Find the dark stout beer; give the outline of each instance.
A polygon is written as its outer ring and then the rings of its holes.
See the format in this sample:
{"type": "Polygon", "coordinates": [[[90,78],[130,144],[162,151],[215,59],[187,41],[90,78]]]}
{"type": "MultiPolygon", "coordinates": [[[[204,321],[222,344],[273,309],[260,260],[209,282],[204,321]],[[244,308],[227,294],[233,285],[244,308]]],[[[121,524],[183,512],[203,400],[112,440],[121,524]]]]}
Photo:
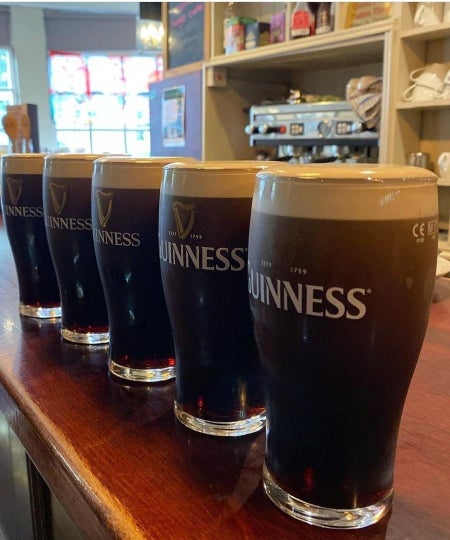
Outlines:
{"type": "Polygon", "coordinates": [[[121,378],[150,382],[169,379],[175,376],[175,355],[172,335],[162,287],[158,251],[158,226],[159,196],[163,165],[172,162],[177,158],[111,158],[98,159],[94,167],[92,201],[93,237],[97,261],[107,304],[110,329],[109,370],[121,378]]]}
{"type": "Polygon", "coordinates": [[[308,167],[281,170],[279,175],[261,174],[255,196],[250,230],[248,287],[257,341],[266,382],[268,423],[264,480],[267,492],[278,506],[306,521],[330,527],[361,527],[379,519],[388,509],[392,495],[395,450],[402,409],[423,341],[435,277],[437,234],[435,180],[430,172],[419,169],[380,167],[344,169],[312,168],[308,167]],[[340,517],[337,509],[348,509],[340,517]],[[367,174],[379,181],[365,180],[367,174]]]}
{"type": "Polygon", "coordinates": [[[88,155],[55,154],[45,158],[43,189],[44,215],[47,236],[51,254],[55,268],[61,296],[62,318],[62,336],[69,341],[88,344],[100,344],[108,341],[108,321],[105,301],[96,261],[92,236],[91,203],[91,189],[93,160],[100,156],[88,155]]]}
{"type": "Polygon", "coordinates": [[[43,214],[42,199],[42,171],[44,163],[44,154],[15,154],[2,156],[2,205],[4,222],[14,259],[18,280],[20,304],[18,309],[22,315],[41,318],[60,317],[60,304],[59,291],[46,237],[43,214]]]}
{"type": "Polygon", "coordinates": [[[250,317],[246,279],[248,232],[252,195],[256,173],[255,164],[206,163],[186,167],[174,165],[165,167],[165,174],[161,192],[159,238],[159,253],[164,290],[174,337],[177,363],[176,398],[175,412],[180,421],[194,430],[217,435],[240,435],[261,429],[264,423],[265,413],[261,373],[250,317]]]}

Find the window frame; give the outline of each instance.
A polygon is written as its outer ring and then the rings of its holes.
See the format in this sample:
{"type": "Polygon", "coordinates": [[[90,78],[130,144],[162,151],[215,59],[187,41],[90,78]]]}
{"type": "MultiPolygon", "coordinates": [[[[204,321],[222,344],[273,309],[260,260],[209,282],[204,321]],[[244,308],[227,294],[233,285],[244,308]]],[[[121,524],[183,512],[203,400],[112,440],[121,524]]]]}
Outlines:
{"type": "MultiPolygon", "coordinates": [[[[7,53],[9,60],[10,82],[10,86],[4,88],[0,88],[0,92],[10,93],[11,99],[7,103],[7,105],[15,105],[20,103],[20,96],[18,80],[17,65],[14,51],[11,46],[2,45],[0,48],[1,52],[5,51],[7,53]]],[[[9,146],[9,138],[1,126],[0,133],[0,146],[9,146]]],[[[0,108],[0,117],[7,113],[6,106],[5,109],[0,108]]]]}
{"type": "MultiPolygon", "coordinates": [[[[147,134],[148,141],[146,150],[136,155],[150,155],[151,150],[150,145],[150,83],[162,80],[163,74],[162,53],[138,53],[135,51],[69,51],[51,50],[47,52],[48,64],[49,97],[52,119],[55,129],[57,142],[59,134],[74,132],[88,134],[89,148],[86,148],[82,151],[93,153],[100,153],[94,146],[94,142],[95,134],[103,132],[121,134],[123,143],[123,148],[120,152],[130,153],[129,142],[129,136],[134,134],[142,136],[142,140],[145,140],[147,134]],[[123,107],[128,96],[141,96],[146,95],[148,102],[148,111],[147,120],[142,126],[128,126],[125,121],[120,127],[97,127],[90,121],[86,127],[57,127],[55,120],[55,115],[52,96],[56,94],[60,96],[86,96],[91,100],[92,94],[81,94],[74,92],[56,92],[52,89],[51,82],[51,57],[55,55],[64,55],[77,57],[82,59],[87,79],[89,79],[88,64],[88,57],[97,56],[108,58],[109,57],[120,57],[123,71],[124,59],[131,58],[154,58],[155,66],[154,74],[155,78],[149,81],[149,87],[147,92],[131,93],[126,91],[119,93],[113,91],[103,96],[121,96],[123,101],[123,107]]],[[[60,146],[57,150],[61,150],[60,146]]]]}

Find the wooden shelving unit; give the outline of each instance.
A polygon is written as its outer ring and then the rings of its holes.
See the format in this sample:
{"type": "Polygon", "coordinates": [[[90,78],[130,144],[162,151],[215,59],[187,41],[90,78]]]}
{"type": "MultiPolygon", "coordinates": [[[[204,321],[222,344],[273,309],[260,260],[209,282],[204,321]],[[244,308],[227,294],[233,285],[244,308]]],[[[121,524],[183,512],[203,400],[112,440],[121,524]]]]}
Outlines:
{"type": "MultiPolygon", "coordinates": [[[[285,41],[231,54],[224,54],[223,22],[226,5],[224,1],[209,4],[205,21],[207,43],[204,62],[193,67],[203,70],[202,103],[202,158],[207,159],[254,159],[256,150],[249,147],[248,137],[244,132],[250,106],[267,99],[280,100],[287,96],[290,88],[306,89],[307,93],[336,95],[345,100],[345,84],[352,78],[368,75],[383,77],[383,100],[380,127],[379,162],[405,164],[410,152],[429,152],[434,164],[441,152],[450,150],[450,99],[411,103],[403,101],[403,92],[410,84],[409,75],[412,70],[434,62],[450,63],[450,25],[445,23],[423,28],[414,27],[414,14],[418,3],[408,2],[392,2],[390,17],[379,21],[347,28],[349,3],[336,2],[335,30],[329,33],[292,40],[287,29],[285,41]],[[214,84],[220,71],[221,84],[214,84]]],[[[288,28],[293,2],[236,2],[237,15],[252,17],[262,22],[269,22],[273,14],[285,10],[288,28]]]]}

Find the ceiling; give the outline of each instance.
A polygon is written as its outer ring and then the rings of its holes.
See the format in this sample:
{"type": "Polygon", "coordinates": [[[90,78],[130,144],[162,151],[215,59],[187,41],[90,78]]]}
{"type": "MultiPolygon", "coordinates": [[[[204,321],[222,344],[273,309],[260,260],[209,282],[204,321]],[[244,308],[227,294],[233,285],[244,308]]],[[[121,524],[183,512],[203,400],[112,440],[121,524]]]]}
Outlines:
{"type": "Polygon", "coordinates": [[[46,9],[63,10],[90,13],[104,13],[122,15],[139,15],[139,2],[112,2],[110,1],[98,2],[24,2],[1,2],[0,5],[5,5],[9,6],[14,5],[18,6],[35,7],[46,9]]]}

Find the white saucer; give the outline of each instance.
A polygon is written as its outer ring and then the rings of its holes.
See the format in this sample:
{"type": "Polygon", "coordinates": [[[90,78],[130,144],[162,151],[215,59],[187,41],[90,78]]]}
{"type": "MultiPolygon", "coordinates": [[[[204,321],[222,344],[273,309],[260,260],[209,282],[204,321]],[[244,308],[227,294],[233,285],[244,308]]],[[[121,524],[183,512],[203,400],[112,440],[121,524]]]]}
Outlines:
{"type": "Polygon", "coordinates": [[[440,277],[444,276],[449,273],[450,273],[450,260],[448,260],[439,255],[437,258],[436,277],[440,277]]]}

